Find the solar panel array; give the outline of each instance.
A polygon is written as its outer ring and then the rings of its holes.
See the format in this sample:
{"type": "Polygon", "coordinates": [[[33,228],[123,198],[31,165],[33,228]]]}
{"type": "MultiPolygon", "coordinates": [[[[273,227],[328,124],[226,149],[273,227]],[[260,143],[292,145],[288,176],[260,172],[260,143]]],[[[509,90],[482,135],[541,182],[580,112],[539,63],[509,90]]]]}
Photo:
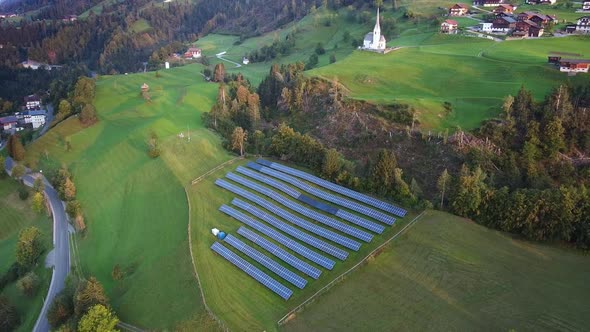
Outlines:
{"type": "Polygon", "coordinates": [[[348,256],[348,252],[342,249],[336,247],[326,242],[321,240],[283,222],[269,214],[245,202],[235,198],[232,202],[232,204],[254,215],[280,230],[322,251],[342,260],[345,260],[348,256]]]}
{"type": "MultiPolygon", "coordinates": [[[[279,181],[277,181],[269,177],[256,172],[242,166],[237,167],[237,172],[264,183],[282,191],[283,192],[296,199],[302,194],[296,190],[295,190],[279,181]]],[[[256,165],[256,164],[249,162],[248,167],[251,164],[256,165]]]]}
{"type": "Polygon", "coordinates": [[[293,255],[249,229],[245,227],[240,227],[237,232],[245,238],[254,243],[298,270],[315,279],[318,279],[321,274],[321,270],[316,268],[293,255]]]}
{"type": "MultiPolygon", "coordinates": [[[[270,177],[241,166],[236,169],[240,173],[254,179],[280,190],[288,195],[322,210],[337,216],[341,218],[364,228],[380,234],[384,231],[385,227],[379,224],[367,220],[359,216],[344,210],[335,208],[316,201],[303,195],[297,191],[279,181],[275,180],[270,177]]],[[[264,166],[249,162],[247,166],[255,169],[260,169],[264,166]]],[[[363,240],[368,241],[368,237],[364,237],[363,240]]],[[[351,233],[344,231],[346,233],[355,236],[351,233]]],[[[311,218],[315,220],[312,216],[311,218]]]]}
{"type": "Polygon", "coordinates": [[[259,171],[291,184],[313,195],[325,200],[353,210],[368,216],[385,223],[391,225],[395,222],[395,218],[381,212],[352,201],[323,191],[307,184],[294,177],[268,167],[262,167],[259,171]]]}
{"type": "Polygon", "coordinates": [[[223,241],[245,254],[287,281],[294,285],[300,289],[303,289],[308,282],[303,278],[279,264],[257,250],[246,244],[237,238],[230,234],[229,233],[223,241]]]}
{"type": "Polygon", "coordinates": [[[232,208],[226,205],[222,205],[219,210],[242,222],[278,242],[302,256],[319,265],[327,269],[332,270],[335,264],[334,261],[304,246],[275,230],[232,208]]]}
{"type": "Polygon", "coordinates": [[[407,211],[403,209],[358,192],[338,185],[301,171],[276,163],[267,161],[262,159],[258,159],[257,163],[286,173],[303,179],[348,197],[354,199],[398,216],[403,217],[407,214],[407,211]]]}
{"type": "Polygon", "coordinates": [[[228,234],[224,240],[233,250],[216,241],[210,248],[269,289],[287,301],[293,294],[293,291],[266,273],[271,272],[300,289],[304,288],[308,282],[303,275],[318,279],[323,271],[316,266],[332,270],[336,262],[312,249],[317,249],[341,260],[347,259],[349,253],[341,247],[356,251],[360,249],[361,243],[341,234],[346,234],[363,241],[370,242],[374,234],[350,225],[354,224],[372,232],[380,234],[385,230],[384,226],[367,218],[323,202],[327,201],[360,213],[390,225],[394,223],[395,218],[384,213],[318,188],[303,181],[307,181],[387,212],[402,216],[406,214],[405,210],[318,178],[312,175],[275,163],[259,159],[258,164],[250,162],[246,167],[239,166],[236,171],[244,176],[229,172],[226,177],[236,183],[221,179],[216,179],[215,184],[258,205],[234,198],[231,203],[233,207],[222,205],[219,210],[241,222],[250,228],[242,226],[237,231],[241,238],[228,234]],[[315,199],[293,188],[293,186],[322,199],[315,199]],[[315,236],[320,236],[341,246],[336,246],[315,236]],[[250,259],[261,265],[252,265],[245,259],[250,259]],[[268,187],[273,188],[289,196],[289,198],[268,187]],[[265,195],[274,202],[257,195],[265,195]],[[320,226],[313,222],[318,222],[330,228],[320,226]],[[336,219],[336,217],[349,222],[349,224],[336,219]],[[257,246],[248,245],[248,240],[257,246]],[[316,209],[303,206],[300,202],[316,209]],[[323,212],[335,217],[328,216],[317,211],[323,212]],[[272,255],[280,260],[275,262],[272,255]],[[264,266],[262,271],[256,266],[264,266]],[[286,265],[278,263],[282,260],[286,265]]]}
{"type": "Polygon", "coordinates": [[[259,282],[286,300],[287,300],[291,297],[293,293],[291,290],[263,272],[218,242],[215,242],[211,247],[211,249],[242,270],[259,282]]]}
{"type": "MultiPolygon", "coordinates": [[[[372,235],[366,232],[345,224],[334,219],[307,208],[284,197],[269,189],[247,179],[232,173],[228,173],[227,177],[232,180],[258,192],[267,196],[288,208],[314,220],[362,240],[368,242],[372,239],[372,235]]],[[[267,201],[257,196],[249,194],[253,198],[245,197],[270,210],[274,213],[281,216],[285,215],[287,220],[295,224],[310,223],[287,212],[273,205],[267,201]]],[[[329,238],[314,231],[310,230],[316,234],[320,235],[346,247],[357,251],[360,247],[360,243],[330,231],[324,232],[322,234],[329,234],[329,238]]],[[[323,228],[310,224],[315,226],[316,231],[324,230],[323,228]]]]}

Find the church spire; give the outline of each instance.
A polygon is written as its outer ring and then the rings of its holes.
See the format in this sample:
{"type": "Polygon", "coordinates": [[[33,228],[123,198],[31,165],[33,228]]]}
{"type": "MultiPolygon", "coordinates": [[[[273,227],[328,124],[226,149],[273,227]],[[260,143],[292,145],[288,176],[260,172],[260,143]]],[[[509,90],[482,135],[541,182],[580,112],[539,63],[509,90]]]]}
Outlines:
{"type": "Polygon", "coordinates": [[[377,9],[377,17],[376,22],[373,33],[373,39],[372,41],[374,46],[378,45],[379,42],[381,38],[380,23],[380,15],[379,6],[377,9]]]}

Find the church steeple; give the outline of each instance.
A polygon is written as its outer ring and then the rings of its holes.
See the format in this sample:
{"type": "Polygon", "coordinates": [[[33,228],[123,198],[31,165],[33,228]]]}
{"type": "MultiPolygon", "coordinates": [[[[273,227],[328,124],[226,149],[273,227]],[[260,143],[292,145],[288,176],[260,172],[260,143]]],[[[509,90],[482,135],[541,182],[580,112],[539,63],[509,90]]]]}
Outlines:
{"type": "Polygon", "coordinates": [[[376,45],[379,41],[381,37],[380,26],[380,11],[378,6],[377,11],[377,17],[376,22],[373,33],[373,43],[376,45]]]}

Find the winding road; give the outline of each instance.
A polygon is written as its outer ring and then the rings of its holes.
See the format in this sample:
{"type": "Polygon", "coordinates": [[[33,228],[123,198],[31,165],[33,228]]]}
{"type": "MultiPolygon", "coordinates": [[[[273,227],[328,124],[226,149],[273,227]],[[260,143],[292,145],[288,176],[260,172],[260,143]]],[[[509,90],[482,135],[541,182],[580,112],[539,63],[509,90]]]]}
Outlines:
{"type": "MultiPolygon", "coordinates": [[[[25,185],[32,187],[36,177],[42,176],[45,184],[45,194],[51,208],[53,217],[53,244],[54,248],[48,255],[46,261],[46,266],[53,266],[53,271],[50,286],[40,313],[33,330],[35,332],[48,332],[50,328],[47,318],[47,312],[56,295],[64,289],[65,285],[65,280],[69,272],[70,268],[69,233],[72,229],[69,225],[63,204],[56,191],[42,174],[38,173],[33,173],[27,168],[27,173],[22,179],[25,185]]],[[[7,157],[4,166],[8,174],[10,174],[15,164],[11,158],[7,157]]]]}

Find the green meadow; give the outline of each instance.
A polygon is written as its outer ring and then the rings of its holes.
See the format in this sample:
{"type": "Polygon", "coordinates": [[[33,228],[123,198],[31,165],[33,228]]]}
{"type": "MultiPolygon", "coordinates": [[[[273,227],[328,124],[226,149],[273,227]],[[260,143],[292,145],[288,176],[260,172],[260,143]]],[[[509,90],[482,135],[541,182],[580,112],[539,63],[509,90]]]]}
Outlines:
{"type": "Polygon", "coordinates": [[[418,34],[406,36],[391,42],[389,46],[401,45],[405,47],[385,55],[356,51],[349,57],[332,65],[312,70],[308,74],[331,79],[335,78],[347,88],[350,97],[378,103],[408,103],[417,109],[422,127],[428,129],[450,128],[458,126],[469,129],[477,127],[483,120],[497,115],[503,98],[509,94],[515,94],[521,85],[533,91],[536,98],[541,99],[555,86],[569,80],[584,79],[584,75],[570,78],[547,63],[547,52],[556,51],[590,54],[590,37],[576,37],[496,42],[471,37],[418,34]],[[446,100],[453,105],[453,113],[446,114],[442,106],[446,100]]]}
{"type": "MultiPolygon", "coordinates": [[[[15,251],[19,233],[22,229],[33,226],[39,228],[43,235],[43,241],[48,253],[52,246],[52,224],[45,214],[36,214],[31,209],[31,197],[24,201],[19,198],[18,190],[21,185],[11,178],[0,179],[0,226],[0,275],[3,275],[16,260],[15,251]]],[[[31,331],[35,323],[43,303],[43,297],[46,293],[51,279],[51,270],[44,268],[45,254],[39,259],[39,263],[34,271],[39,278],[40,285],[36,294],[32,297],[25,296],[16,286],[16,282],[10,284],[0,291],[0,295],[7,297],[12,304],[17,308],[21,321],[17,331],[31,331]]]]}
{"type": "Polygon", "coordinates": [[[81,268],[85,275],[94,275],[103,283],[115,309],[122,320],[141,327],[160,329],[185,328],[189,330],[196,325],[204,326],[209,325],[194,277],[188,247],[188,205],[183,187],[193,178],[231,158],[216,135],[202,126],[201,114],[209,110],[216,96],[217,85],[204,82],[199,72],[203,69],[198,64],[161,71],[158,78],[154,73],[102,77],[98,79],[95,104],[101,122],[87,129],[81,128],[76,117],[71,118],[56,127],[28,148],[27,160],[36,167],[44,169],[55,169],[64,163],[72,172],[86,220],[87,231],[77,237],[81,268]],[[159,159],[150,159],[147,155],[147,140],[151,132],[158,134],[162,153],[159,159]],[[121,281],[114,281],[111,276],[112,268],[118,264],[126,275],[121,281]],[[140,87],[144,82],[150,86],[151,103],[141,98],[140,87]],[[65,148],[67,140],[72,147],[68,152],[65,148]]]}
{"type": "Polygon", "coordinates": [[[588,325],[590,287],[587,282],[590,277],[590,257],[579,252],[518,240],[506,234],[491,230],[467,220],[440,212],[430,211],[424,217],[366,266],[349,275],[346,280],[318,299],[284,326],[284,331],[389,331],[393,330],[412,331],[436,330],[441,331],[583,331],[588,325]]]}
{"type": "Polygon", "coordinates": [[[273,63],[285,64],[299,62],[307,62],[309,58],[314,52],[318,43],[322,43],[326,51],[325,55],[320,55],[318,66],[324,66],[328,64],[330,55],[335,55],[337,60],[343,59],[354,50],[351,43],[352,39],[347,42],[343,41],[345,31],[349,32],[353,38],[358,39],[373,28],[374,20],[364,24],[346,21],[344,10],[338,11],[318,10],[316,14],[308,15],[298,22],[290,24],[283,28],[255,37],[240,42],[238,36],[217,34],[210,34],[193,43],[202,50],[204,55],[208,57],[213,64],[222,62],[214,56],[222,52],[226,52],[223,58],[242,64],[242,57],[264,46],[269,46],[276,40],[284,40],[289,33],[297,30],[295,47],[289,55],[277,57],[271,61],[259,63],[251,63],[237,68],[232,63],[224,62],[226,69],[229,73],[241,73],[256,85],[268,74],[270,67],[273,63]],[[328,26],[324,23],[328,20],[332,23],[328,26]]]}

